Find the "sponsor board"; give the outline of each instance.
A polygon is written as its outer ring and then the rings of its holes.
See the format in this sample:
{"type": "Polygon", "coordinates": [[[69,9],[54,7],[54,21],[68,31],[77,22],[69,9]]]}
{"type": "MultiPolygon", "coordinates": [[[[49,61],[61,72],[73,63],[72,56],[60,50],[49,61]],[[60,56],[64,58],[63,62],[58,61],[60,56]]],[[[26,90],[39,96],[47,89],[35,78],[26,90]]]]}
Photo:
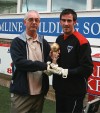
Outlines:
{"type": "Polygon", "coordinates": [[[100,54],[96,54],[92,56],[93,62],[94,67],[93,72],[89,78],[88,81],[88,88],[87,92],[90,94],[100,96],[100,54]]]}

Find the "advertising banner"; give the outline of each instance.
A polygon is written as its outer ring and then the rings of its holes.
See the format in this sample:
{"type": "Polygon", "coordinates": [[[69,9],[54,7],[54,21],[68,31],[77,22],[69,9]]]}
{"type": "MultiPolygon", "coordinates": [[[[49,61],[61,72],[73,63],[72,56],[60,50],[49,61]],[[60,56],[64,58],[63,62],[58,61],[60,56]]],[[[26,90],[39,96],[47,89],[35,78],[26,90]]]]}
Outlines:
{"type": "MultiPolygon", "coordinates": [[[[90,38],[100,38],[100,17],[78,17],[77,24],[75,25],[75,29],[84,35],[85,37],[90,38]]],[[[60,25],[59,18],[41,18],[41,20],[40,25],[38,30],[39,34],[47,36],[57,36],[61,34],[62,33],[63,33],[62,29],[60,25]]],[[[23,18],[18,18],[12,19],[12,18],[10,19],[0,19],[0,34],[19,34],[23,32],[25,28],[24,24],[23,23],[23,18]]]]}
{"type": "Polygon", "coordinates": [[[92,56],[93,62],[94,67],[92,75],[89,77],[88,82],[88,88],[87,92],[90,94],[100,96],[100,53],[99,53],[97,54],[96,54],[92,56]]]}
{"type": "Polygon", "coordinates": [[[0,73],[7,74],[7,75],[11,75],[12,73],[12,66],[11,68],[12,64],[12,61],[10,55],[10,49],[9,51],[10,43],[8,42],[2,42],[4,41],[0,42],[0,73]]]}

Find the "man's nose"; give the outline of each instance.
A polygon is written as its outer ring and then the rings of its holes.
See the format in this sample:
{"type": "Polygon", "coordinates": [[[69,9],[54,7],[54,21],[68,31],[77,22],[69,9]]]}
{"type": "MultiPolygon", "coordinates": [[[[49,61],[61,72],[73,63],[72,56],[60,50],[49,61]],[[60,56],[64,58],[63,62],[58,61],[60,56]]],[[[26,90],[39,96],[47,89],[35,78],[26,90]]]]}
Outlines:
{"type": "Polygon", "coordinates": [[[36,23],[36,20],[34,18],[32,22],[35,23],[36,23]]]}
{"type": "Polygon", "coordinates": [[[64,22],[67,26],[68,25],[68,21],[67,20],[64,22]]]}

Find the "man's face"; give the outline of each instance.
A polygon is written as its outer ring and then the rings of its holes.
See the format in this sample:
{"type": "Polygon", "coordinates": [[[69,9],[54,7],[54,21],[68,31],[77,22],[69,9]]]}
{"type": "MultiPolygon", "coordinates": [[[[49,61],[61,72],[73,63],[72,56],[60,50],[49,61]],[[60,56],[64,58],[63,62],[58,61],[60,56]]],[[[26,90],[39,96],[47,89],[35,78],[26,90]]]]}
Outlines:
{"type": "Polygon", "coordinates": [[[40,18],[38,14],[34,12],[30,12],[32,13],[29,13],[28,17],[25,21],[24,19],[24,24],[26,27],[26,31],[31,32],[36,32],[39,26],[40,20],[40,18]]]}
{"type": "Polygon", "coordinates": [[[73,15],[71,14],[64,14],[66,15],[62,15],[60,22],[60,24],[62,27],[64,33],[68,35],[72,34],[74,31],[74,26],[76,23],[76,21],[73,21],[73,15]]]}

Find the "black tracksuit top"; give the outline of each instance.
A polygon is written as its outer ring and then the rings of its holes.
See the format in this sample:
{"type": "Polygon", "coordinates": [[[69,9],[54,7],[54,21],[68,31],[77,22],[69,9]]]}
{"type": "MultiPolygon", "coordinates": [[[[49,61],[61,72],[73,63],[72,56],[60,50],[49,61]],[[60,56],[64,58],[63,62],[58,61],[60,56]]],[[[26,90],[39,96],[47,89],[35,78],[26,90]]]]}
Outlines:
{"type": "Polygon", "coordinates": [[[64,41],[64,34],[63,34],[59,36],[58,37],[56,41],[60,46],[60,54],[59,58],[57,62],[59,66],[65,69],[68,69],[68,77],[66,78],[62,78],[62,76],[54,75],[53,78],[53,86],[56,92],[58,92],[58,94],[64,95],[68,94],[69,95],[76,95],[85,94],[87,89],[87,82],[88,78],[91,74],[93,71],[93,64],[91,56],[91,50],[90,45],[87,39],[82,35],[79,32],[75,31],[72,35],[68,36],[64,41]]]}

